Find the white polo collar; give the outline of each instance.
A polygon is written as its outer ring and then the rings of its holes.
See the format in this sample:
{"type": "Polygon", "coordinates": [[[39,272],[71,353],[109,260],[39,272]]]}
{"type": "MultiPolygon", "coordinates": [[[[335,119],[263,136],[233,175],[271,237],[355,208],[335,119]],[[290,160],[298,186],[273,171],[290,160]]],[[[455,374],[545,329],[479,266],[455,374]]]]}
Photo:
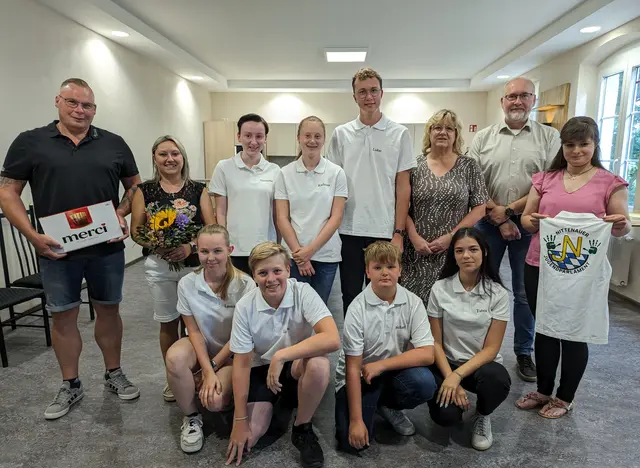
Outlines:
{"type": "MultiPolygon", "coordinates": [[[[514,133],[514,130],[513,130],[507,125],[506,121],[503,120],[498,130],[499,134],[506,130],[507,131],[512,134],[514,133]]],[[[531,121],[529,118],[522,128],[519,132],[526,129],[531,132],[531,121]]]]}
{"type": "Polygon", "coordinates": [[[196,273],[195,284],[196,290],[205,294],[212,297],[218,298],[217,294],[216,294],[206,282],[204,275],[204,270],[200,270],[200,271],[196,273]]]}
{"type": "MultiPolygon", "coordinates": [[[[321,157],[319,162],[317,166],[311,171],[319,174],[323,174],[326,170],[327,162],[325,158],[321,157]]],[[[305,166],[302,160],[302,157],[299,157],[295,162],[296,172],[300,173],[304,173],[311,172],[305,166]]]]}
{"type": "MultiPolygon", "coordinates": [[[[379,298],[375,293],[372,288],[371,283],[368,284],[364,291],[364,297],[367,303],[373,306],[381,305],[386,302],[379,298]]],[[[390,305],[399,305],[404,304],[408,302],[408,298],[405,290],[402,286],[398,285],[395,297],[393,303],[390,305]]]]}
{"type": "Polygon", "coordinates": [[[235,163],[238,168],[251,170],[254,168],[256,168],[262,171],[267,167],[268,161],[261,155],[261,157],[259,163],[251,168],[248,168],[247,166],[242,159],[241,154],[243,153],[239,152],[233,158],[235,163]]]}
{"type": "MultiPolygon", "coordinates": [[[[383,114],[381,114],[381,119],[371,127],[377,130],[385,131],[389,123],[389,119],[383,114]]],[[[359,115],[354,122],[354,126],[356,130],[360,130],[367,127],[360,119],[359,115]]]]}
{"type": "MultiPolygon", "coordinates": [[[[285,293],[283,298],[278,308],[279,309],[284,308],[288,308],[293,307],[294,303],[294,298],[290,280],[287,280],[287,284],[285,293]]],[[[273,310],[276,310],[268,304],[265,300],[260,290],[259,292],[258,290],[256,300],[256,307],[257,311],[262,312],[273,310]]]]}
{"type": "Polygon", "coordinates": [[[482,284],[482,281],[478,282],[478,283],[471,291],[467,291],[462,284],[459,277],[459,274],[455,274],[452,279],[452,288],[454,293],[459,294],[466,293],[470,293],[476,295],[485,295],[485,290],[482,284]]]}

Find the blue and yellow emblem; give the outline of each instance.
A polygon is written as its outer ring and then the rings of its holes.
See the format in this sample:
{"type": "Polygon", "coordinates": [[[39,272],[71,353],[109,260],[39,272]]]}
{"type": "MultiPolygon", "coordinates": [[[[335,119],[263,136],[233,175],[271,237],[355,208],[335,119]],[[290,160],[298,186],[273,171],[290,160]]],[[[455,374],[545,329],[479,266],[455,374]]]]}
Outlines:
{"type": "Polygon", "coordinates": [[[597,254],[601,243],[596,240],[586,240],[584,236],[578,235],[574,240],[567,234],[563,234],[561,243],[556,243],[557,235],[550,235],[543,238],[547,249],[547,254],[545,258],[548,264],[558,271],[569,273],[576,273],[583,270],[588,264],[590,256],[597,254]]]}

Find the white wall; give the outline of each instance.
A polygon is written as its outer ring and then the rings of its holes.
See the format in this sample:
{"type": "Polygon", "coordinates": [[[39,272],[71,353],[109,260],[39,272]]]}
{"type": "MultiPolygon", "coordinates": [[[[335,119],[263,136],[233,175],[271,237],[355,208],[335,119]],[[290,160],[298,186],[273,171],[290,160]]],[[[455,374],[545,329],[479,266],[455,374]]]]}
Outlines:
{"type": "MultiPolygon", "coordinates": [[[[305,117],[311,115],[316,115],[328,123],[343,123],[354,119],[358,114],[358,108],[350,93],[283,93],[240,92],[236,93],[211,93],[212,106],[211,113],[212,120],[228,119],[234,121],[244,114],[252,112],[258,113],[270,123],[297,123],[305,117]]],[[[395,93],[389,92],[384,94],[382,102],[382,111],[395,122],[410,124],[425,123],[438,110],[448,108],[456,112],[463,122],[465,144],[470,145],[473,135],[468,133],[469,125],[476,124],[479,130],[485,126],[487,98],[487,92],[459,92],[395,93]]]]}
{"type": "Polygon", "coordinates": [[[623,48],[618,52],[606,59],[598,68],[598,78],[600,79],[606,76],[619,72],[627,72],[629,68],[640,65],[640,40],[623,48]]]}
{"type": "MultiPolygon", "coordinates": [[[[191,175],[195,178],[204,178],[203,122],[212,118],[209,91],[190,83],[144,58],[96,34],[31,0],[2,0],[0,19],[0,94],[3,110],[0,116],[0,150],[4,153],[19,132],[48,124],[58,116],[53,102],[60,83],[68,77],[79,77],[89,82],[95,93],[98,109],[94,124],[123,136],[133,151],[143,180],[152,174],[150,149],[157,136],[170,133],[182,141],[190,158],[191,175]]],[[[140,256],[140,248],[128,239],[126,253],[127,262],[140,256]]],[[[27,190],[23,198],[28,204],[30,196],[27,190]]]]}

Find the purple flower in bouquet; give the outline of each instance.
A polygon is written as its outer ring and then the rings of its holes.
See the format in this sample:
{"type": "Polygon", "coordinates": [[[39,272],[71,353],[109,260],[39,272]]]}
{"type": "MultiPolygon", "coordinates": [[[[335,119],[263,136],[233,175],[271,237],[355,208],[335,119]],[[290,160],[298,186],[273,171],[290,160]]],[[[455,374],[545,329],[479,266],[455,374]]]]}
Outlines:
{"type": "Polygon", "coordinates": [[[190,218],[186,215],[182,213],[179,213],[176,217],[175,222],[176,226],[180,229],[184,229],[185,226],[190,222],[190,218]]]}

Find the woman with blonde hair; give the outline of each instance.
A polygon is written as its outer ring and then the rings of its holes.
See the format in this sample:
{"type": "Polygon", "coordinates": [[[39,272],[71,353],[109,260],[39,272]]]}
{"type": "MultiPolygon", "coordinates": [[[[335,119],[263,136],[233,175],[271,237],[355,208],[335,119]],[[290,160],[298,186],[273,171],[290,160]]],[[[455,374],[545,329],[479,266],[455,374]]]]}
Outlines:
{"type": "Polygon", "coordinates": [[[207,225],[199,231],[197,238],[197,253],[200,266],[179,281],[177,309],[182,315],[188,331],[188,336],[179,340],[171,346],[166,355],[168,382],[183,413],[183,423],[181,429],[181,449],[188,454],[199,451],[203,446],[202,417],[196,408],[196,398],[199,397],[202,406],[210,411],[220,411],[228,407],[232,401],[231,368],[229,342],[235,305],[241,297],[257,287],[248,275],[233,267],[230,255],[233,251],[226,228],[219,225],[207,225]]]}
{"type": "Polygon", "coordinates": [[[284,167],[276,177],[275,190],[277,225],[282,235],[285,246],[292,252],[293,262],[291,268],[291,276],[299,281],[310,283],[326,304],[327,303],[341,256],[341,241],[337,231],[341,222],[348,193],[346,175],[342,168],[322,157],[321,153],[325,140],[325,125],[319,117],[309,116],[302,120],[298,127],[297,137],[300,149],[297,159],[284,167]]]}
{"type": "Polygon", "coordinates": [[[474,226],[485,214],[485,205],[488,198],[484,180],[476,162],[463,154],[462,122],[452,110],[444,109],[435,113],[426,123],[423,141],[423,152],[417,158],[417,167],[411,172],[411,201],[407,223],[407,236],[404,243],[403,268],[401,281],[402,285],[418,296],[427,304],[431,288],[440,275],[452,237],[459,228],[474,226]]]}
{"type": "MultiPolygon", "coordinates": [[[[174,221],[197,226],[214,223],[215,219],[213,207],[205,185],[190,179],[187,155],[183,145],[174,136],[166,135],[157,138],[152,147],[153,179],[140,184],[133,198],[131,216],[131,238],[142,247],[145,258],[145,274],[153,301],[154,319],[160,323],[160,348],[164,360],[168,348],[179,339],[179,322],[180,314],[176,308],[178,281],[193,270],[198,264],[195,240],[172,249],[166,248],[153,249],[153,245],[138,232],[138,228],[144,226],[150,218],[168,210],[176,214],[174,221]],[[179,271],[171,266],[179,263],[179,271]]],[[[166,401],[176,400],[167,383],[163,391],[163,396],[166,401]]]]}

